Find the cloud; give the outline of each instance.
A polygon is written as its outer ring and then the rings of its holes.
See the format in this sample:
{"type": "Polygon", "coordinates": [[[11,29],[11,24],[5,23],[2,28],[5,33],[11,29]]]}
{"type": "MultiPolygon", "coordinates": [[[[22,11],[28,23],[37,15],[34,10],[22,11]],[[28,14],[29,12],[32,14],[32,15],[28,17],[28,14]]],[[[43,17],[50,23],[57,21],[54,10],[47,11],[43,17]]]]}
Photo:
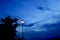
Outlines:
{"type": "MultiPolygon", "coordinates": [[[[44,3],[40,1],[38,2],[36,1],[36,2],[35,1],[33,2],[32,3],[31,2],[27,2],[25,1],[24,3],[23,2],[22,3],[25,7],[24,7],[24,13],[23,13],[24,15],[21,15],[24,16],[25,15],[25,16],[27,16],[27,17],[24,17],[27,20],[27,23],[30,23],[33,24],[34,22],[35,24],[32,27],[24,27],[24,32],[26,33],[27,32],[30,34],[29,32],[31,31],[32,34],[34,34],[34,35],[31,36],[31,37],[35,35],[35,33],[32,32],[32,31],[36,32],[40,38],[41,35],[40,33],[38,34],[38,32],[43,32],[47,34],[45,35],[46,38],[46,35],[48,35],[47,31],[50,33],[51,30],[53,31],[57,29],[58,31],[59,27],[57,27],[58,25],[57,24],[60,24],[58,23],[60,21],[60,12],[58,10],[60,7],[58,8],[57,4],[56,4],[56,2],[54,3],[54,1],[53,0],[48,0],[49,1],[44,3]],[[45,3],[48,3],[45,5],[45,3]],[[55,10],[55,7],[57,10],[55,10]],[[27,9],[27,12],[26,12],[26,9],[27,9]],[[35,9],[34,7],[36,7],[35,9]],[[28,16],[27,14],[29,14],[28,16]],[[36,24],[35,22],[37,22],[36,24]],[[38,5],[36,6],[36,5],[38,5]],[[37,9],[39,9],[37,10],[37,9]],[[34,15],[32,16],[32,15],[34,15]],[[27,17],[29,17],[27,18],[27,17]],[[33,21],[35,21],[33,22],[33,21]],[[53,2],[52,1],[53,1],[53,2]],[[51,3],[52,2],[52,3],[51,3]],[[30,3],[31,3],[31,4],[30,3]],[[43,5],[43,6],[42,6],[43,5]],[[57,8],[56,7],[57,7],[57,8]],[[57,8],[58,8],[58,9],[57,8]],[[41,12],[42,11],[42,12],[41,12]],[[25,13],[25,14],[24,14],[25,13]],[[25,14],[26,14],[26,15],[25,14]],[[37,21],[36,20],[37,20],[37,21]],[[56,24],[56,25],[55,24],[56,24]],[[55,26],[54,25],[55,25],[55,26]],[[40,35],[39,34],[40,34],[40,35]]],[[[21,26],[17,28],[19,28],[18,31],[21,32],[21,26]]],[[[19,10],[19,13],[20,13],[20,10],[19,10]]],[[[21,16],[18,14],[18,16],[21,16]]],[[[51,34],[53,33],[51,32],[51,34]]],[[[27,35],[27,34],[26,34],[27,35]]],[[[56,35],[57,35],[57,34],[56,35]]]]}
{"type": "Polygon", "coordinates": [[[37,7],[37,9],[41,10],[45,10],[45,8],[41,7],[37,7]]]}
{"type": "MultiPolygon", "coordinates": [[[[32,23],[35,24],[31,26],[33,27],[24,27],[24,32],[35,31],[36,32],[47,31],[51,30],[55,30],[55,27],[50,27],[50,25],[57,23],[60,21],[59,19],[52,19],[54,18],[46,20],[35,22],[37,23],[32,23]],[[44,26],[47,25],[48,25],[48,27],[44,26]]],[[[22,26],[20,26],[16,29],[21,32],[22,32],[22,26]]]]}
{"type": "Polygon", "coordinates": [[[49,30],[55,30],[55,27],[50,27],[50,25],[57,23],[60,21],[60,19],[54,19],[52,18],[52,19],[48,19],[49,20],[41,21],[35,24],[34,26],[31,27],[31,28],[33,31],[39,31],[40,32],[40,31],[49,31],[49,30]],[[48,27],[45,27],[44,25],[49,25],[48,27]],[[49,24],[51,24],[49,25],[49,24]]]}
{"type": "MultiPolygon", "coordinates": [[[[32,31],[31,30],[31,28],[29,27],[23,27],[23,31],[26,32],[32,31]]],[[[22,26],[20,26],[16,28],[17,32],[22,32],[22,26]]]]}
{"type": "Polygon", "coordinates": [[[38,6],[37,9],[38,9],[42,11],[49,11],[54,12],[54,10],[49,8],[49,7],[38,6]]]}

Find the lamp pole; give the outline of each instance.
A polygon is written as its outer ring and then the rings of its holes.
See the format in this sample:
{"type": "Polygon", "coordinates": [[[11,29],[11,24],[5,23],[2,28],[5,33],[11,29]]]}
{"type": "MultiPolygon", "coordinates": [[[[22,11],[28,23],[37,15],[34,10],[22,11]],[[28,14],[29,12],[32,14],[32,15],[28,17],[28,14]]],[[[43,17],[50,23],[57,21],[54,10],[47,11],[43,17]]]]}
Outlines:
{"type": "Polygon", "coordinates": [[[24,39],[24,29],[23,31],[24,20],[22,18],[21,22],[22,26],[22,40],[24,39]]]}

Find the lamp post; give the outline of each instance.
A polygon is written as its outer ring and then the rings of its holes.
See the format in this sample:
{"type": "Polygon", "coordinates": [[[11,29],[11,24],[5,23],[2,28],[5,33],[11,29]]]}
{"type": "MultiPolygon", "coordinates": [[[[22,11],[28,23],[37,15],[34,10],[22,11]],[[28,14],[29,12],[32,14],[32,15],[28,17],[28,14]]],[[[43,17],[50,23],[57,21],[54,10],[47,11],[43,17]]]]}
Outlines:
{"type": "Polygon", "coordinates": [[[24,39],[24,31],[23,30],[24,20],[22,18],[21,22],[22,26],[22,40],[24,39]]]}

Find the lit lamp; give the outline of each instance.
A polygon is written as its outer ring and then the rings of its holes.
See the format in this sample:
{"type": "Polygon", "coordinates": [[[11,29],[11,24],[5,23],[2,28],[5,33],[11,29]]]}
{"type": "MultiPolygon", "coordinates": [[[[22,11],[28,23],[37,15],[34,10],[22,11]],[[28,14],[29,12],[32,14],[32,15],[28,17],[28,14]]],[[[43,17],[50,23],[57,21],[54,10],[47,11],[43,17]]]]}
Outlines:
{"type": "Polygon", "coordinates": [[[21,23],[22,24],[24,24],[24,20],[22,18],[21,23]]]}
{"type": "Polygon", "coordinates": [[[21,22],[22,26],[22,40],[24,39],[24,31],[23,30],[24,20],[22,18],[21,22]]]}

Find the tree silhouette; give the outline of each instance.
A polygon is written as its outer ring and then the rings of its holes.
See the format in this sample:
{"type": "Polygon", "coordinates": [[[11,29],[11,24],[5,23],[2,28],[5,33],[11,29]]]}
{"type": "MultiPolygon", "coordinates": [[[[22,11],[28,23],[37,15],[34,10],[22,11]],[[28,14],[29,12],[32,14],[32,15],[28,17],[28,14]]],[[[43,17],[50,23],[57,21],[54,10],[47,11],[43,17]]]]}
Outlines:
{"type": "Polygon", "coordinates": [[[0,19],[0,40],[14,40],[14,38],[16,35],[16,28],[18,25],[17,21],[19,20],[17,18],[13,19],[10,18],[10,16],[3,18],[0,19]]]}

